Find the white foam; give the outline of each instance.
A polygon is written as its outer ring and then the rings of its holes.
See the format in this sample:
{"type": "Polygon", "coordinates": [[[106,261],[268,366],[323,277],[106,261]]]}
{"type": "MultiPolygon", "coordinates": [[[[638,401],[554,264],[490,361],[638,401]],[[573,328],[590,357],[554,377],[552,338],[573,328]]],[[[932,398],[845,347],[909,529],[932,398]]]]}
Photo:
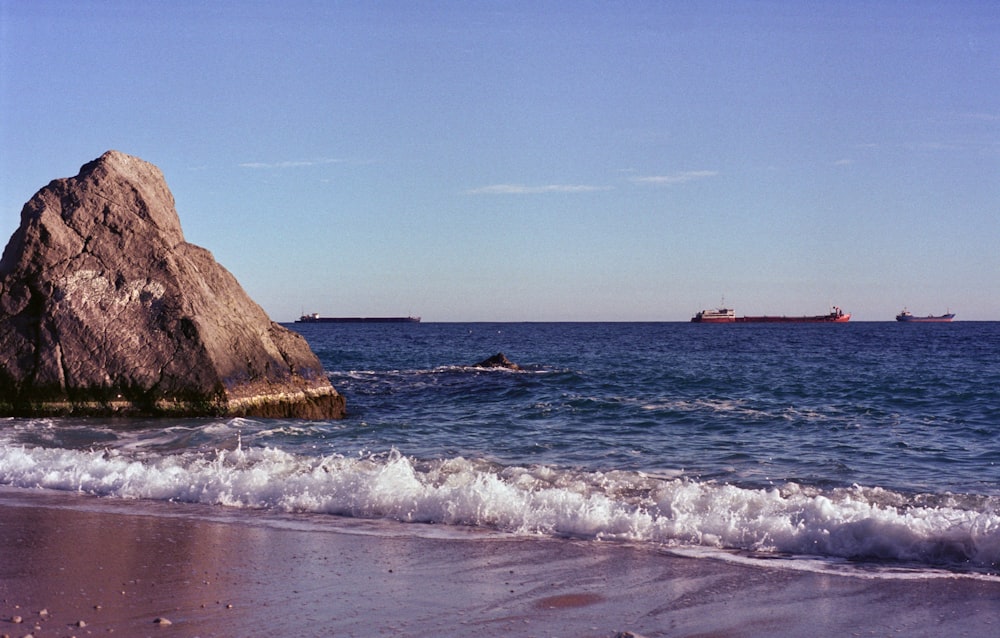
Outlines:
{"type": "Polygon", "coordinates": [[[877,488],[858,487],[823,491],[791,484],[771,489],[753,489],[681,478],[666,470],[653,474],[622,471],[588,472],[542,466],[506,467],[480,460],[460,458],[420,462],[394,451],[381,454],[314,457],[293,454],[271,447],[244,448],[237,442],[234,450],[164,452],[138,442],[108,450],[80,450],[12,444],[0,445],[0,484],[26,488],[39,487],[123,498],[170,500],[289,512],[327,513],[354,517],[481,527],[501,531],[655,543],[673,547],[686,546],[886,561],[905,561],[925,565],[963,566],[995,572],[1000,565],[1000,500],[995,497],[909,496],[877,488]]]}

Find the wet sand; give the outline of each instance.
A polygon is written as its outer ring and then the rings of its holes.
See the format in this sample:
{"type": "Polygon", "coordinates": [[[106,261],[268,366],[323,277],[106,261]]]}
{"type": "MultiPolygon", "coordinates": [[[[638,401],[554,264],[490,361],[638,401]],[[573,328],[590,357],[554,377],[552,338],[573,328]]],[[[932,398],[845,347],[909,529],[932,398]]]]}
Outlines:
{"type": "Polygon", "coordinates": [[[622,632],[653,636],[979,636],[1000,634],[1000,582],[960,578],[872,579],[683,557],[610,543],[496,537],[472,532],[453,539],[392,532],[393,525],[366,522],[326,524],[331,517],[279,517],[198,506],[114,501],[72,495],[0,488],[0,636],[85,636],[473,636],[610,637],[622,632]]]}

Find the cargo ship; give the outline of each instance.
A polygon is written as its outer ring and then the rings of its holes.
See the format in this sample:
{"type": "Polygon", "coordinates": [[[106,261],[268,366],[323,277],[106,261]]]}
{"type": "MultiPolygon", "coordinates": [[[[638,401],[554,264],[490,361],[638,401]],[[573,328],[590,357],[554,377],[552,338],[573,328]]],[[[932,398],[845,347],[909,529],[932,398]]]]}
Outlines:
{"type": "Polygon", "coordinates": [[[737,317],[733,308],[719,308],[699,311],[690,322],[701,323],[842,323],[850,321],[851,313],[845,313],[838,307],[834,306],[830,313],[824,315],[806,316],[773,316],[769,315],[757,316],[747,316],[737,317]]]}
{"type": "Polygon", "coordinates": [[[920,317],[912,315],[905,307],[896,317],[896,321],[901,322],[939,323],[951,322],[955,315],[954,313],[949,312],[943,315],[937,316],[929,315],[920,317]]]}
{"type": "Polygon", "coordinates": [[[701,310],[691,320],[691,322],[700,323],[732,323],[736,322],[735,309],[720,307],[720,308],[701,310]]]}
{"type": "Polygon", "coordinates": [[[316,313],[302,315],[295,323],[419,323],[422,319],[418,316],[394,317],[324,317],[316,313]]]}

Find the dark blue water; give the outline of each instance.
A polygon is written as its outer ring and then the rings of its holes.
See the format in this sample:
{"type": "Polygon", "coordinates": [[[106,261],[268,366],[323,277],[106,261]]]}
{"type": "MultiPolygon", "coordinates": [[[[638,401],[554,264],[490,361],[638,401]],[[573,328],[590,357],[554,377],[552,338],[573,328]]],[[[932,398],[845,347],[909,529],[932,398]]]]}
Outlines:
{"type": "Polygon", "coordinates": [[[697,548],[996,574],[1000,565],[1000,323],[957,322],[950,324],[849,323],[796,325],[651,323],[297,324],[348,403],[347,420],[315,423],[246,419],[111,422],[8,419],[0,444],[0,484],[66,490],[105,496],[221,504],[232,507],[485,528],[504,532],[651,543],[676,549],[697,548]],[[523,367],[521,371],[476,369],[470,365],[500,351],[523,367]]]}
{"type": "Polygon", "coordinates": [[[350,421],[361,426],[349,436],[372,448],[391,445],[422,457],[461,455],[490,457],[504,463],[539,463],[576,466],[592,470],[683,470],[687,475],[758,487],[789,480],[820,486],[877,485],[901,491],[949,491],[998,494],[1000,483],[1000,323],[902,325],[883,323],[794,326],[600,323],[526,324],[436,324],[371,326],[295,325],[322,359],[336,386],[349,397],[350,421]],[[519,374],[461,369],[498,351],[529,370],[519,374]]]}

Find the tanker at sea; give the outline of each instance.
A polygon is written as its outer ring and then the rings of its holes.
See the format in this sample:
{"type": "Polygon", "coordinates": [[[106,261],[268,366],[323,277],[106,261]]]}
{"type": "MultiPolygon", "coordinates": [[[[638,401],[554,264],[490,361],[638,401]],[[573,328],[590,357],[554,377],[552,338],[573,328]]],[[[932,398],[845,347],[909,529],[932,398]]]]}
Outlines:
{"type": "Polygon", "coordinates": [[[924,316],[915,316],[906,309],[905,308],[894,318],[899,322],[932,323],[942,323],[951,322],[955,315],[954,313],[949,312],[943,315],[937,316],[930,315],[924,316]]]}
{"type": "Polygon", "coordinates": [[[304,314],[294,323],[419,323],[422,317],[416,316],[368,317],[329,317],[321,316],[317,313],[304,314]]]}
{"type": "Polygon", "coordinates": [[[843,312],[841,308],[834,306],[829,313],[824,315],[802,316],[768,315],[737,317],[734,309],[723,307],[699,311],[690,321],[696,323],[843,323],[850,320],[851,314],[843,312]]]}

